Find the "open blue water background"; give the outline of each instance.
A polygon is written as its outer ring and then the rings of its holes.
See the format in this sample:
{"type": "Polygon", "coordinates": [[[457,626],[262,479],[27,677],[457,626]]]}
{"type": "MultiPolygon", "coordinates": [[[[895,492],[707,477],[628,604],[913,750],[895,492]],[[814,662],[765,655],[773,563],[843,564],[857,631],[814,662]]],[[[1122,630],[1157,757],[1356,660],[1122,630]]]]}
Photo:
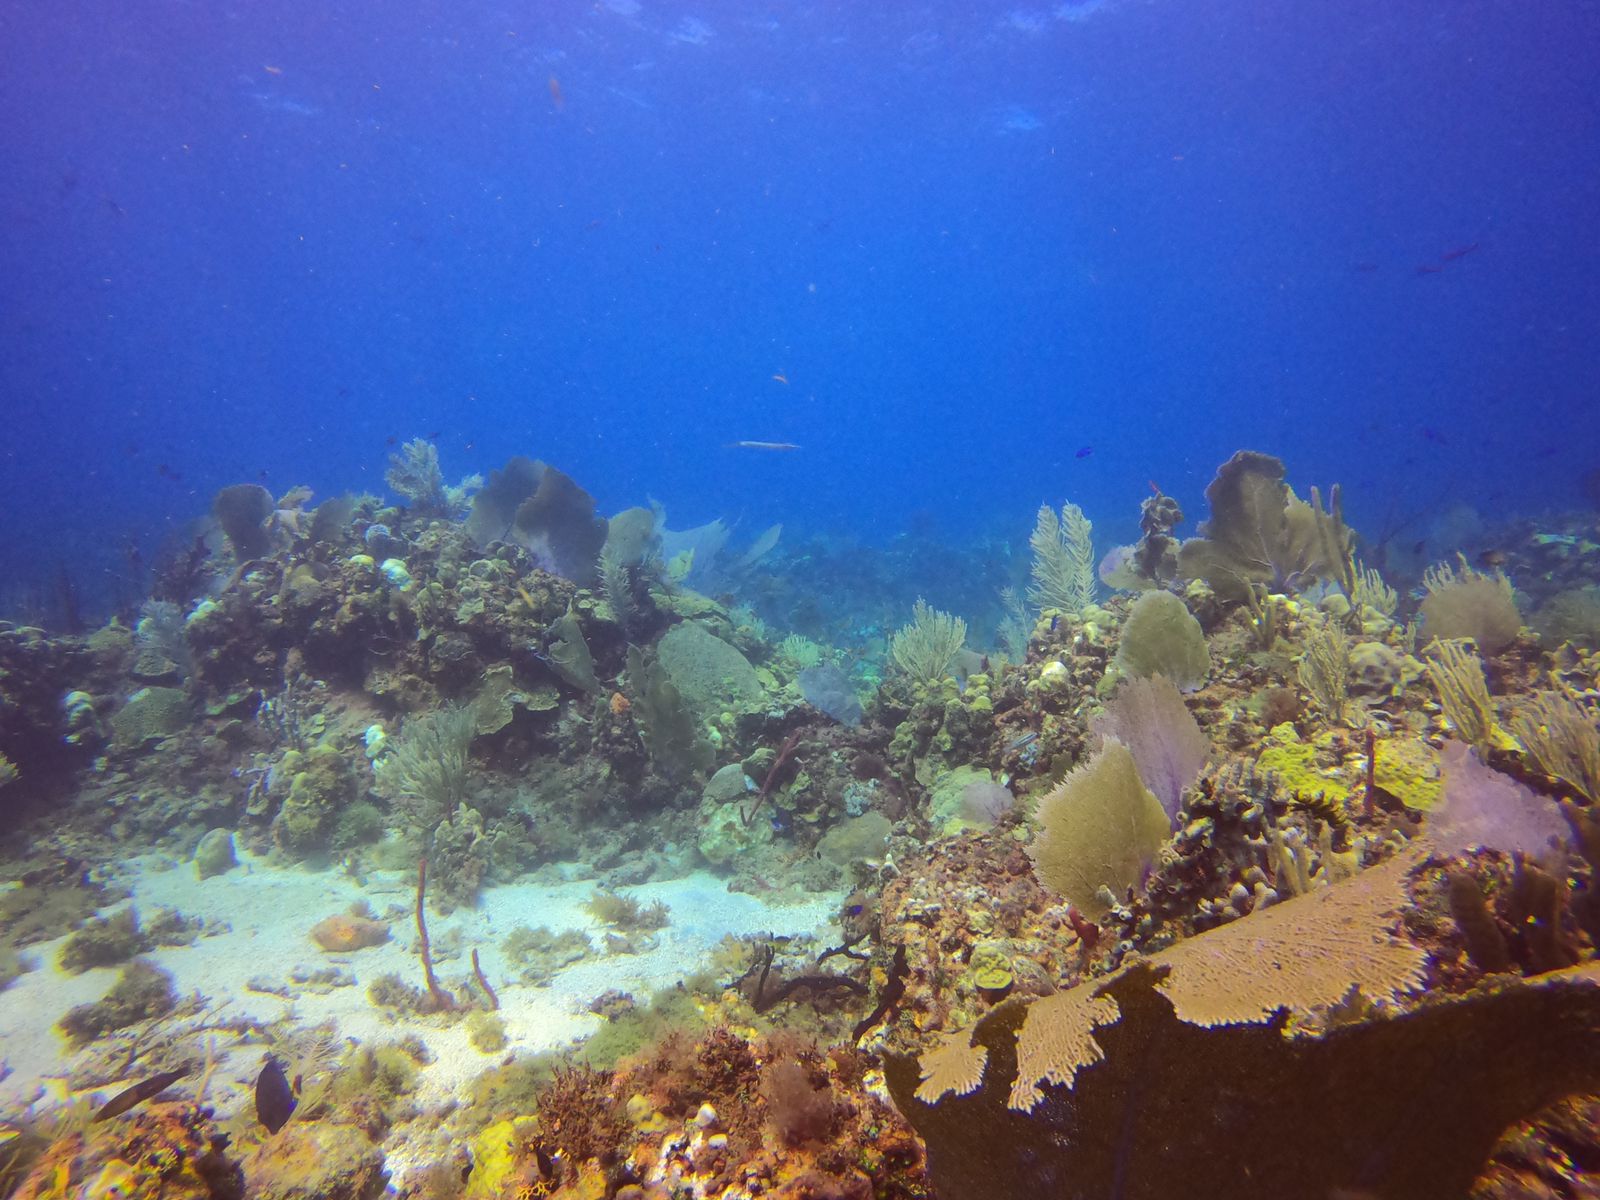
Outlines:
{"type": "Polygon", "coordinates": [[[1298,488],[1342,480],[1353,520],[1370,530],[1467,502],[1489,517],[1586,503],[1578,480],[1600,462],[1600,8],[1593,3],[1175,0],[1016,8],[1006,4],[600,3],[59,3],[0,10],[0,521],[0,590],[30,587],[65,563],[91,593],[114,582],[130,539],[149,550],[233,481],[379,491],[390,440],[433,434],[451,479],[525,452],[567,469],[610,511],[655,496],[679,526],[718,516],[881,539],[909,526],[1025,539],[1038,503],[1077,500],[1106,532],[1128,534],[1151,479],[1203,516],[1202,488],[1219,462],[1243,445],[1282,455],[1298,488]],[[729,450],[740,438],[798,443],[797,452],[729,450]]]}

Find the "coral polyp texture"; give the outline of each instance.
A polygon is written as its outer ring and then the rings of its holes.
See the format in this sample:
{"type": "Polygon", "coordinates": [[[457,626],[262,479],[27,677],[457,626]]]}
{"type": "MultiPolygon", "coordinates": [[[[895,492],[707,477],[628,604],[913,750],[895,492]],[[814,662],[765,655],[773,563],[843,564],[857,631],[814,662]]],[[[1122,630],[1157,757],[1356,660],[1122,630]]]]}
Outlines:
{"type": "Polygon", "coordinates": [[[196,539],[127,615],[79,632],[0,626],[0,789],[8,886],[0,891],[0,1187],[20,1196],[616,1198],[1257,1196],[1554,1197],[1597,1154],[1600,907],[1600,663],[1573,596],[1600,581],[1547,566],[1548,543],[1507,530],[1492,566],[1387,567],[1345,522],[1342,492],[1296,494],[1281,459],[1243,451],[1218,469],[1202,530],[1184,541],[1178,501],[1131,492],[1097,527],[1140,531],[1093,572],[1090,518],[1073,503],[1017,523],[1014,554],[951,543],[930,570],[917,543],[879,549],[716,522],[674,531],[661,507],[635,503],[608,519],[575,477],[530,456],[452,488],[425,438],[397,444],[385,478],[400,501],[225,487],[196,539]]]}

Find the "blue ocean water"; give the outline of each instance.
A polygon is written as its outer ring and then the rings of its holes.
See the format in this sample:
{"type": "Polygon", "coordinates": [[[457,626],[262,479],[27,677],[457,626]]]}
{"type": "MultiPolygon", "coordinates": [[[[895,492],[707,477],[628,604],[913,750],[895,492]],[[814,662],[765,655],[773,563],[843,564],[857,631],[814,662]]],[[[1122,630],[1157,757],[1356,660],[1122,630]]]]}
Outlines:
{"type": "Polygon", "coordinates": [[[395,443],[431,436],[451,479],[525,453],[562,466],[612,511],[656,497],[678,526],[714,517],[881,541],[913,528],[1023,542],[1038,504],[1073,499],[1112,537],[1129,536],[1152,480],[1198,515],[1214,467],[1241,445],[1281,455],[1297,488],[1342,481],[1351,521],[1370,536],[1414,536],[1463,503],[1490,520],[1586,502],[1580,480],[1600,463],[1597,423],[1600,7],[1592,3],[1187,3],[1134,0],[1056,4],[423,3],[64,3],[0,11],[0,386],[6,425],[0,448],[0,576],[14,601],[68,573],[93,604],[138,603],[138,568],[233,481],[377,491],[395,443]],[[729,448],[740,439],[796,443],[789,452],[729,448]]]}

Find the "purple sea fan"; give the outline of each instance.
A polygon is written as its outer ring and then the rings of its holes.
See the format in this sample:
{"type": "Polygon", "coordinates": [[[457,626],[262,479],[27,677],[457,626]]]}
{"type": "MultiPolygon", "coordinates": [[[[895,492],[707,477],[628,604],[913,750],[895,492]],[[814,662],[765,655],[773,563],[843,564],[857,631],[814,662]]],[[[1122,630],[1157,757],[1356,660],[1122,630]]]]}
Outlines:
{"type": "Polygon", "coordinates": [[[847,675],[835,665],[822,664],[800,670],[797,680],[799,689],[806,702],[841,723],[852,728],[859,726],[863,713],[862,705],[854,692],[847,675]]]}
{"type": "Polygon", "coordinates": [[[1127,680],[1092,727],[1101,737],[1121,742],[1130,751],[1142,782],[1156,796],[1169,818],[1176,820],[1183,790],[1195,780],[1210,754],[1210,744],[1173,683],[1160,674],[1127,680]]]}
{"type": "Polygon", "coordinates": [[[1474,847],[1538,855],[1568,843],[1571,831],[1557,803],[1482,763],[1468,743],[1446,740],[1442,750],[1443,797],[1427,821],[1428,838],[1440,855],[1459,855],[1474,847]]]}
{"type": "Polygon", "coordinates": [[[1009,788],[990,780],[978,780],[966,785],[962,792],[960,810],[961,816],[976,825],[986,828],[991,828],[1002,820],[1015,806],[1015,798],[1009,788]]]}

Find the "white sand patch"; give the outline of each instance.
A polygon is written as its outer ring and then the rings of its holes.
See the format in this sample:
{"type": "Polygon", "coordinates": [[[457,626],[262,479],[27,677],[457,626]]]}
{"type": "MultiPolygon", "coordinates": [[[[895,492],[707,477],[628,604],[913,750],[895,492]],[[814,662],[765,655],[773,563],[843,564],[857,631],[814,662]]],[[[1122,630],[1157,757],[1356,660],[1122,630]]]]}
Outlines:
{"type": "MultiPolygon", "coordinates": [[[[241,866],[208,880],[198,881],[191,866],[148,857],[127,863],[123,879],[145,920],[163,906],[231,930],[147,956],[172,974],[180,993],[199,992],[213,1005],[226,1001],[222,1016],[274,1021],[291,1010],[300,1025],[332,1021],[340,1037],[382,1043],[413,1034],[425,1041],[435,1060],[422,1070],[417,1100],[427,1106],[457,1097],[466,1082],[504,1057],[506,1050],[487,1056],[471,1047],[461,1022],[440,1029],[424,1020],[390,1020],[368,1000],[367,987],[380,976],[393,972],[413,986],[423,986],[413,918],[414,881],[399,873],[374,872],[362,883],[335,871],[314,872],[241,854],[241,866]],[[391,925],[388,944],[345,954],[325,954],[307,936],[311,926],[361,900],[391,925]],[[292,985],[291,975],[337,966],[355,977],[357,983],[318,995],[292,985]],[[253,978],[290,988],[293,1000],[246,989],[253,978]]],[[[590,957],[560,972],[547,987],[522,984],[505,961],[500,942],[518,926],[580,929],[601,949],[605,930],[583,906],[595,891],[594,880],[500,886],[486,890],[479,908],[428,918],[438,974],[446,987],[458,986],[470,973],[469,951],[477,947],[485,973],[498,993],[511,1052],[530,1053],[559,1048],[594,1031],[602,1020],[586,1011],[591,1000],[610,988],[629,992],[640,1002],[695,970],[727,934],[830,935],[840,898],[828,894],[804,905],[776,907],[749,895],[728,892],[717,877],[701,873],[624,890],[646,906],[659,899],[670,907],[670,926],[649,936],[654,946],[645,953],[590,957]]],[[[0,1112],[33,1102],[45,1078],[66,1072],[72,1056],[52,1026],[69,1007],[98,999],[117,977],[116,969],[97,969],[69,977],[54,966],[61,939],[28,948],[41,965],[0,994],[0,1074],[0,1112]]],[[[263,1055],[260,1046],[232,1051],[218,1069],[209,1097],[224,1115],[246,1100],[263,1055]]]]}

